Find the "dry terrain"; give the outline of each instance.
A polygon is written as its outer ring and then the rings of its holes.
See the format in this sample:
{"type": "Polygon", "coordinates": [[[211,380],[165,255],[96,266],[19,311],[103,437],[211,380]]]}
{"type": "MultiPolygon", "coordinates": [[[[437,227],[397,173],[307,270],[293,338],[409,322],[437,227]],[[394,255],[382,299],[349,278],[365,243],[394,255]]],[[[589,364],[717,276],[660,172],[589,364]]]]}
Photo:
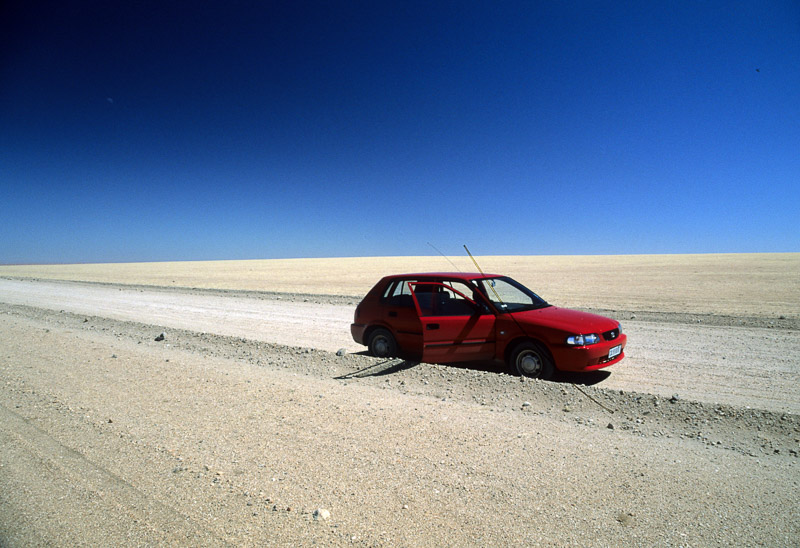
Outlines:
{"type": "MultiPolygon", "coordinates": [[[[479,257],[483,269],[513,275],[556,304],[603,312],[621,320],[629,338],[628,356],[620,365],[590,376],[562,376],[554,382],[524,381],[495,364],[453,367],[371,359],[349,339],[348,326],[356,300],[385,272],[454,269],[442,257],[0,267],[0,546],[66,545],[589,546],[796,546],[800,538],[800,382],[800,254],[616,257],[479,257]]],[[[455,268],[473,270],[460,258],[455,268]]]]}
{"type": "MultiPolygon", "coordinates": [[[[774,318],[785,316],[800,320],[800,253],[777,254],[638,255],[630,256],[551,256],[477,257],[483,271],[509,275],[533,289],[549,301],[567,307],[608,308],[620,310],[734,315],[774,318]]],[[[407,257],[269,260],[61,265],[0,266],[0,276],[117,283],[132,285],[240,290],[287,293],[363,296],[381,276],[391,273],[439,271],[475,271],[475,265],[465,256],[449,258],[436,257],[407,257]]]]}

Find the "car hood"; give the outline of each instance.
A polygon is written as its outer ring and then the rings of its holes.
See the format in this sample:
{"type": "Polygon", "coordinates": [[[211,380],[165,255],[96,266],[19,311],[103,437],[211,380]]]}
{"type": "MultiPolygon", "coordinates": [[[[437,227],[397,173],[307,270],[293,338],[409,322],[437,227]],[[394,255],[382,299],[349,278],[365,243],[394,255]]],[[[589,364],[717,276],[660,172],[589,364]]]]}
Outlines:
{"type": "Polygon", "coordinates": [[[599,333],[617,328],[618,322],[606,317],[590,313],[552,306],[544,308],[513,313],[514,318],[523,325],[528,324],[548,327],[575,334],[599,333]]]}

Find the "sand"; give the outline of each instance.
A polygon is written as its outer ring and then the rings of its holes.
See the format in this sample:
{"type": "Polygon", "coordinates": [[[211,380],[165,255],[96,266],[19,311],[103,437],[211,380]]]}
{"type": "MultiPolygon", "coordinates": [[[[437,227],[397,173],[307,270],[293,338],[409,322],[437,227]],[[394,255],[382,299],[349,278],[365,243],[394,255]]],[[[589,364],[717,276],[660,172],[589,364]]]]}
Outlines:
{"type": "MultiPolygon", "coordinates": [[[[639,311],[683,312],[712,314],[800,318],[800,253],[760,254],[558,256],[484,256],[476,258],[483,271],[513,276],[549,301],[568,307],[639,311]]],[[[447,259],[441,256],[418,257],[308,259],[63,265],[0,266],[0,276],[26,277],[172,287],[226,289],[292,293],[361,296],[382,276],[393,273],[437,271],[476,271],[474,266],[466,255],[447,259]]]]}
{"type": "Polygon", "coordinates": [[[435,263],[402,259],[6,267],[0,267],[0,499],[0,545],[519,546],[664,546],[795,545],[800,537],[800,425],[797,254],[668,257],[479,258],[485,269],[513,275],[559,304],[628,314],[629,356],[606,375],[558,378],[556,382],[524,381],[499,367],[454,367],[379,360],[360,354],[340,332],[357,295],[385,270],[430,270],[435,263]],[[349,351],[341,357],[332,350],[341,343],[349,351]]]}

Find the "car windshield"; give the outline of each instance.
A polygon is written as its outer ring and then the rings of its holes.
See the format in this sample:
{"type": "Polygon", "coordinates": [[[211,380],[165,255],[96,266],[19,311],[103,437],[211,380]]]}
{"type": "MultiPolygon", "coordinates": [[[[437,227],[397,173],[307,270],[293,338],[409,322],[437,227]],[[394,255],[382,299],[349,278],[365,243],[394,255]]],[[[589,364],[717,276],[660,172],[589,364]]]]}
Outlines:
{"type": "Polygon", "coordinates": [[[501,312],[516,312],[541,308],[550,306],[546,301],[518,282],[508,277],[498,277],[496,278],[482,279],[474,280],[485,297],[492,302],[497,309],[501,312]]]}

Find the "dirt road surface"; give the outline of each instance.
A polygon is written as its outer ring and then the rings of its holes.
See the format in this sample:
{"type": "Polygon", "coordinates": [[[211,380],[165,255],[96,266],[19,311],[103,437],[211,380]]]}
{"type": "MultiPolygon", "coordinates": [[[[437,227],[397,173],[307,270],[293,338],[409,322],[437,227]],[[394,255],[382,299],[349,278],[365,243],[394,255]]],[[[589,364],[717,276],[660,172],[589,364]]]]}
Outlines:
{"type": "Polygon", "coordinates": [[[593,386],[522,380],[496,369],[435,366],[332,352],[340,348],[358,352],[347,331],[354,306],[345,298],[317,299],[293,295],[264,295],[1,279],[0,298],[0,545],[90,545],[565,546],[649,546],[796,545],[800,534],[798,377],[800,350],[799,330],[728,319],[717,325],[660,315],[621,319],[630,339],[627,359],[609,374],[593,377],[593,386]],[[163,330],[165,341],[153,340],[163,330]]]}
{"type": "MultiPolygon", "coordinates": [[[[676,394],[697,401],[728,404],[780,411],[800,412],[800,330],[727,326],[710,326],[699,323],[679,323],[631,320],[619,317],[629,338],[626,360],[619,366],[594,376],[604,388],[630,390],[670,396],[676,394]]],[[[151,324],[157,326],[240,337],[284,345],[334,351],[343,348],[352,353],[365,350],[348,335],[356,301],[346,304],[332,304],[298,296],[256,296],[246,293],[229,293],[141,288],[109,285],[0,279],[0,298],[3,302],[151,324]]]]}

